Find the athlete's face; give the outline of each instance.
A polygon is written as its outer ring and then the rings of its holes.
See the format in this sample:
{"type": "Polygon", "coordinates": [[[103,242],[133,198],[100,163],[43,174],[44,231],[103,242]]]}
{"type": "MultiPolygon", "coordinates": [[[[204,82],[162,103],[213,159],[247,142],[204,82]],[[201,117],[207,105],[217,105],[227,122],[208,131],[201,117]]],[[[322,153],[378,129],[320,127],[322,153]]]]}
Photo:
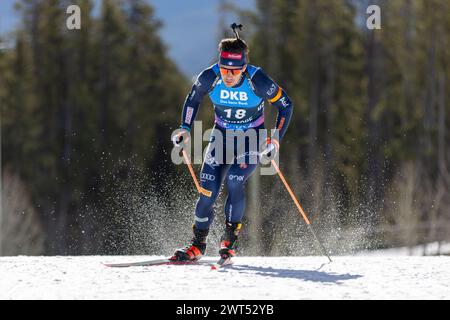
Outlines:
{"type": "Polygon", "coordinates": [[[224,84],[228,87],[232,87],[236,85],[240,80],[243,72],[245,72],[246,68],[246,64],[243,68],[237,67],[221,67],[220,70],[221,74],[224,84]]]}

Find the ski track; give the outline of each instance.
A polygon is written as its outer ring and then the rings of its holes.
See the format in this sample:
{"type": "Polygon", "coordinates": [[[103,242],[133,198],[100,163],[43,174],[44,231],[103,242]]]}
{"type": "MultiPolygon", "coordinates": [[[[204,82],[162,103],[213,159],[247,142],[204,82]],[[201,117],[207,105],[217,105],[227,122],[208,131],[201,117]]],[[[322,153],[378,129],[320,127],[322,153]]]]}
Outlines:
{"type": "MultiPolygon", "coordinates": [[[[424,257],[400,257],[342,256],[334,257],[330,264],[325,257],[236,257],[234,265],[211,272],[209,264],[197,265],[180,265],[116,268],[105,267],[102,262],[127,262],[163,258],[159,256],[68,256],[42,257],[18,256],[16,257],[0,257],[0,299],[163,299],[178,300],[191,299],[196,300],[259,299],[321,299],[450,299],[450,256],[424,257]]],[[[217,258],[205,256],[202,260],[215,262],[217,258]]]]}

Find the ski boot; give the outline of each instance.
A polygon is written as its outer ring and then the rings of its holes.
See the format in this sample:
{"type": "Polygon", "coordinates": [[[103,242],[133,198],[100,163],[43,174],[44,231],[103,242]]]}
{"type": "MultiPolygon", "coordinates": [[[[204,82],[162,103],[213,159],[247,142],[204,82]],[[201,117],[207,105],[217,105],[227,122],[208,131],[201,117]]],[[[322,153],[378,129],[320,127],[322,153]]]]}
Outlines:
{"type": "Polygon", "coordinates": [[[225,260],[230,258],[236,255],[234,250],[242,224],[239,222],[230,222],[226,221],[226,227],[224,235],[222,236],[219,254],[221,258],[225,260]]]}
{"type": "Polygon", "coordinates": [[[193,229],[194,236],[192,239],[192,244],[187,246],[183,248],[178,249],[170,259],[172,261],[187,262],[191,262],[199,260],[205,253],[206,249],[206,239],[209,231],[208,229],[204,230],[197,229],[194,224],[193,229]]]}

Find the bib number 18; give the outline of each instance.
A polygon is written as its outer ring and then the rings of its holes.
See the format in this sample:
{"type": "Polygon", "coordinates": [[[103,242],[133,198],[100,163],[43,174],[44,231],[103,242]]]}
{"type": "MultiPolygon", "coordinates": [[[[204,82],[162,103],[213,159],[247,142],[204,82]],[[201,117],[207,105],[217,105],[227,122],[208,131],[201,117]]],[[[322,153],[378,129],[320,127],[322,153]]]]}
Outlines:
{"type": "MultiPolygon", "coordinates": [[[[234,117],[237,119],[241,119],[245,117],[246,111],[245,109],[237,109],[235,112],[234,117]]],[[[226,112],[227,118],[231,118],[232,114],[232,109],[225,109],[227,110],[223,110],[226,112]]]]}

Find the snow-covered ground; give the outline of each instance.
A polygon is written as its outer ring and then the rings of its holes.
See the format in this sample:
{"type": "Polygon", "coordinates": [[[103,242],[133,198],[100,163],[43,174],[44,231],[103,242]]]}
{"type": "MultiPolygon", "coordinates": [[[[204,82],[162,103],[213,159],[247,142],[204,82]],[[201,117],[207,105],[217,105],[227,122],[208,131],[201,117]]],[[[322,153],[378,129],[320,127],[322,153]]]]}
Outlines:
{"type": "MultiPolygon", "coordinates": [[[[77,256],[35,257],[0,257],[0,299],[202,299],[270,299],[450,299],[450,256],[427,257],[357,256],[343,256],[333,257],[333,263],[328,263],[325,257],[237,257],[233,266],[216,271],[211,271],[209,265],[189,265],[111,268],[104,266],[101,262],[122,262],[146,260],[161,257],[138,256],[77,256]]],[[[216,261],[211,257],[204,257],[205,261],[216,261]]]]}

